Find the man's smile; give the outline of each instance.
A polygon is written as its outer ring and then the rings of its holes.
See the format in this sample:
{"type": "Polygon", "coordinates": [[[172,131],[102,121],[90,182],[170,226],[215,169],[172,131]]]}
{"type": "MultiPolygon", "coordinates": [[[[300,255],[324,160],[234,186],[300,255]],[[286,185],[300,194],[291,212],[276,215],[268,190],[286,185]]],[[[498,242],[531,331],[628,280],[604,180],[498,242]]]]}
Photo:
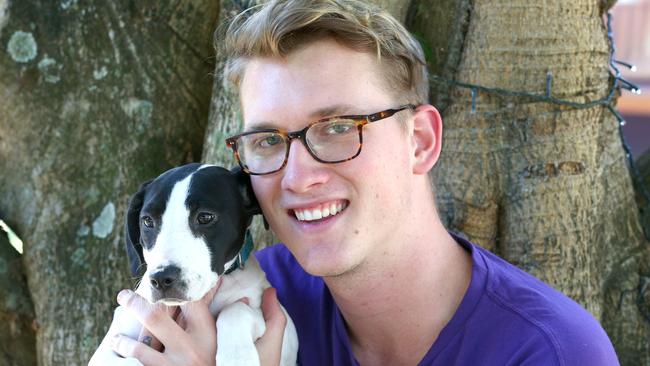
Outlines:
{"type": "Polygon", "coordinates": [[[322,219],[327,217],[336,215],[344,210],[348,206],[348,202],[345,200],[335,200],[322,203],[311,207],[295,208],[289,211],[300,221],[313,221],[322,219]]]}

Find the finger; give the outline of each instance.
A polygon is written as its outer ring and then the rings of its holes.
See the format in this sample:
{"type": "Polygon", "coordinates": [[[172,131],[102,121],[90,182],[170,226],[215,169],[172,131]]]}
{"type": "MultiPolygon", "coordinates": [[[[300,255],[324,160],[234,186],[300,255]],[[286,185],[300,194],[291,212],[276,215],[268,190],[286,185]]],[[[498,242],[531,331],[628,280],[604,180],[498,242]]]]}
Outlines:
{"type": "Polygon", "coordinates": [[[188,315],[198,310],[199,314],[191,319],[194,328],[197,323],[203,325],[204,321],[206,323],[210,322],[214,323],[215,319],[209,311],[210,306],[213,301],[217,291],[221,284],[221,277],[215,286],[208,291],[198,302],[190,302],[179,307],[178,317],[173,317],[182,329],[187,330],[189,325],[188,322],[188,315]],[[201,306],[197,306],[199,302],[206,307],[201,306]],[[208,313],[211,315],[208,319],[207,315],[208,313]],[[205,307],[208,311],[206,314],[205,307]],[[191,309],[199,309],[197,310],[189,310],[191,309]]]}
{"type": "Polygon", "coordinates": [[[138,341],[157,351],[161,352],[163,350],[163,346],[161,342],[147,329],[143,327],[138,338],[138,341]]]}
{"type": "MultiPolygon", "coordinates": [[[[164,348],[163,344],[146,328],[142,326],[142,329],[138,338],[138,342],[139,341],[157,351],[162,352],[164,348]]],[[[165,309],[167,313],[172,319],[176,319],[180,311],[179,307],[174,307],[166,306],[165,309]]]]}
{"type": "Polygon", "coordinates": [[[250,306],[250,299],[248,297],[244,297],[238,300],[238,301],[250,306]]]}
{"type": "MultiPolygon", "coordinates": [[[[204,323],[214,323],[215,319],[211,312],[209,318],[208,318],[204,308],[200,306],[199,310],[188,310],[191,309],[196,309],[197,307],[196,303],[192,302],[179,307],[178,317],[174,317],[174,318],[181,328],[187,330],[188,328],[188,314],[189,314],[195,311],[201,312],[198,315],[192,318],[193,326],[195,328],[197,323],[201,325],[204,323]],[[184,311],[180,311],[182,307],[184,311]]],[[[223,278],[219,278],[216,285],[207,292],[198,302],[202,303],[208,309],[208,313],[217,291],[221,284],[223,278]]]]}
{"type": "Polygon", "coordinates": [[[213,365],[216,354],[216,348],[217,340],[215,319],[210,312],[208,305],[203,301],[197,301],[191,302],[180,307],[181,312],[177,320],[179,324],[183,324],[188,337],[192,343],[192,350],[203,355],[207,355],[207,359],[211,359],[213,365]]]}
{"type": "Polygon", "coordinates": [[[216,320],[210,312],[208,305],[202,301],[195,302],[191,302],[181,306],[181,314],[178,319],[185,324],[184,328],[191,338],[202,343],[216,341],[216,330],[215,322],[216,320]]]}
{"type": "Polygon", "coordinates": [[[120,334],[117,334],[110,339],[110,346],[114,352],[123,357],[130,357],[138,359],[145,366],[161,365],[164,363],[164,359],[161,353],[147,346],[142,343],[120,334]]]}
{"type": "Polygon", "coordinates": [[[274,327],[279,327],[283,330],[286,323],[286,319],[285,315],[277,298],[277,293],[275,288],[270,287],[265,289],[263,294],[262,301],[262,309],[264,318],[267,325],[271,322],[274,327]]]}
{"type": "Polygon", "coordinates": [[[183,331],[170,316],[166,306],[157,304],[153,305],[136,293],[130,290],[122,290],[118,295],[118,303],[123,306],[136,317],[136,319],[156,337],[164,345],[170,345],[177,344],[183,340],[187,340],[186,335],[183,331]]]}
{"type": "Polygon", "coordinates": [[[206,304],[207,304],[209,307],[212,302],[216,293],[220,286],[222,282],[222,277],[220,277],[216,285],[205,294],[201,300],[206,304]]]}
{"type": "Polygon", "coordinates": [[[278,365],[280,361],[284,331],[286,324],[286,318],[277,298],[277,294],[275,288],[268,288],[263,292],[262,305],[262,310],[266,325],[266,332],[256,342],[256,347],[260,356],[260,360],[262,360],[264,365],[278,365]]]}

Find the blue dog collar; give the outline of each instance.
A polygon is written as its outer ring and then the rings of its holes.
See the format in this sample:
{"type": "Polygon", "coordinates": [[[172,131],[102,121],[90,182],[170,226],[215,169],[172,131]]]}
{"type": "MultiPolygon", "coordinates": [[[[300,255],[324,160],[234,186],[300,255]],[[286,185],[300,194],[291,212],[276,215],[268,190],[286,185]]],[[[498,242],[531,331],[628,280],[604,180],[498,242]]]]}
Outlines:
{"type": "Polygon", "coordinates": [[[224,274],[228,274],[232,272],[237,269],[244,269],[246,261],[247,261],[254,247],[252,236],[249,230],[247,228],[245,235],[245,241],[243,246],[240,251],[237,255],[236,259],[232,266],[225,271],[224,274]]]}

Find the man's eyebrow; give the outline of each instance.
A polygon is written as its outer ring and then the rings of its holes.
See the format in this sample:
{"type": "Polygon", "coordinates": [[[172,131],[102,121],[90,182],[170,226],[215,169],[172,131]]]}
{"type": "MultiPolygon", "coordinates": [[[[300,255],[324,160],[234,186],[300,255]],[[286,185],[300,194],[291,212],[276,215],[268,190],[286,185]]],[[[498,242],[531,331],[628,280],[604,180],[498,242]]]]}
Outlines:
{"type": "Polygon", "coordinates": [[[261,130],[272,129],[276,129],[278,128],[274,123],[266,121],[261,121],[259,122],[253,122],[249,123],[247,127],[245,128],[244,132],[252,132],[261,130]]]}
{"type": "Polygon", "coordinates": [[[349,114],[353,111],[355,107],[349,104],[336,104],[326,107],[320,108],[316,110],[310,114],[310,118],[318,119],[333,116],[349,114]]]}
{"type": "MultiPolygon", "coordinates": [[[[308,119],[304,123],[312,122],[323,118],[349,114],[353,111],[355,107],[349,104],[337,104],[328,106],[317,109],[310,113],[308,119]]],[[[268,129],[278,129],[278,124],[271,121],[255,121],[247,124],[246,132],[250,132],[268,129]]]]}

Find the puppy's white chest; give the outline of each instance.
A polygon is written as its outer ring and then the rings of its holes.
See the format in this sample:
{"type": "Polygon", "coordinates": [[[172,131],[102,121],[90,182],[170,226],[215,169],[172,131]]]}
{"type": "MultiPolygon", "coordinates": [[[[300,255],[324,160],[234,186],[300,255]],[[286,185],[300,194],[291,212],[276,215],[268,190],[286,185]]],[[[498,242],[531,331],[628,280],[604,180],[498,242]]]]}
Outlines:
{"type": "Polygon", "coordinates": [[[217,365],[223,365],[240,366],[259,365],[259,356],[254,342],[265,333],[265,324],[261,308],[261,301],[263,290],[270,285],[255,258],[251,257],[247,262],[244,269],[240,269],[222,277],[222,282],[210,307],[211,312],[218,316],[216,324],[218,337],[217,354],[217,365]],[[244,297],[248,298],[248,304],[238,301],[244,297]]]}
{"type": "Polygon", "coordinates": [[[229,274],[221,277],[222,282],[210,306],[210,310],[213,315],[219,314],[224,307],[237,301],[245,297],[248,298],[248,303],[251,308],[260,308],[263,290],[271,286],[270,285],[254,256],[251,256],[246,263],[244,268],[236,270],[229,274]]]}

